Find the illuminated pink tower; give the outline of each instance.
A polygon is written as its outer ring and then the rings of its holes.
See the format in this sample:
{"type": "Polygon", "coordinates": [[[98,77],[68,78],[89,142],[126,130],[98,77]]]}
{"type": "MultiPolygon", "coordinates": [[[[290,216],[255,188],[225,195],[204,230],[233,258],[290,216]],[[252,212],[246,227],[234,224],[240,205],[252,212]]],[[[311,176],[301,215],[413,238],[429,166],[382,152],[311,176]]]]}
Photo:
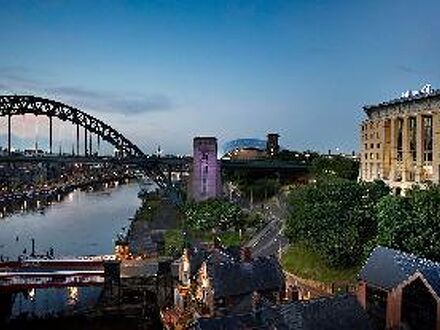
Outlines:
{"type": "Polygon", "coordinates": [[[190,195],[192,200],[197,201],[220,197],[222,193],[221,177],[220,168],[220,163],[217,158],[217,139],[214,137],[195,137],[193,143],[193,164],[191,176],[191,180],[190,195]]]}

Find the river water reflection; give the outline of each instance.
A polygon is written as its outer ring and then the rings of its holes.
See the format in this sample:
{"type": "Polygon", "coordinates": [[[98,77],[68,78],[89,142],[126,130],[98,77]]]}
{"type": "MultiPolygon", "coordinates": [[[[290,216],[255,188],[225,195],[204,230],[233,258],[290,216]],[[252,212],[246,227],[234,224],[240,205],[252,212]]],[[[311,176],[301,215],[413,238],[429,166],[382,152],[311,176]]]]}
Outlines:
{"type": "MultiPolygon", "coordinates": [[[[53,204],[42,212],[36,212],[16,214],[0,220],[0,255],[14,259],[24,252],[29,254],[31,249],[31,238],[35,238],[37,254],[45,254],[50,248],[54,249],[55,256],[70,256],[112,254],[114,250],[114,240],[117,234],[129,225],[129,218],[133,216],[141,203],[137,196],[139,189],[138,183],[130,183],[101,191],[91,192],[75,191],[66,197],[62,202],[53,204]]],[[[32,314],[43,316],[52,312],[59,313],[68,308],[75,306],[79,309],[96,301],[99,295],[100,288],[66,288],[62,289],[38,290],[33,293],[24,295],[20,294],[16,297],[13,308],[13,317],[22,314],[32,314]]]]}
{"type": "Polygon", "coordinates": [[[16,214],[0,220],[0,255],[15,259],[26,249],[26,253],[30,253],[31,243],[31,238],[35,239],[37,253],[45,254],[52,246],[56,256],[73,256],[93,254],[108,254],[114,252],[113,241],[117,234],[129,223],[128,219],[134,215],[136,210],[140,205],[140,200],[136,197],[140,189],[136,183],[123,185],[96,192],[75,191],[66,196],[62,202],[51,205],[42,212],[36,212],[16,214]]]}

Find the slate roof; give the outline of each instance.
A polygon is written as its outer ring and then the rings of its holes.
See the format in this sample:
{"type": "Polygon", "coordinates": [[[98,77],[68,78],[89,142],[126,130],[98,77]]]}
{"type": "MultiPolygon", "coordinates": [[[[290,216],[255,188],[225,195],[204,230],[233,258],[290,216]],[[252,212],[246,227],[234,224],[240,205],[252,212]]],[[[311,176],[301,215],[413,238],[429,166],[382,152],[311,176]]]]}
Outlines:
{"type": "Polygon", "coordinates": [[[383,247],[376,247],[371,254],[369,258],[359,274],[360,279],[379,287],[389,290],[396,287],[401,283],[406,280],[416,272],[419,271],[424,277],[440,298],[440,263],[396,250],[383,247]]]}
{"type": "Polygon", "coordinates": [[[207,254],[206,250],[200,247],[194,247],[188,250],[190,261],[190,268],[191,276],[194,276],[197,272],[205,259],[207,254]]]}
{"type": "Polygon", "coordinates": [[[211,318],[201,318],[196,321],[192,329],[203,330],[207,329],[212,330],[218,330],[235,329],[239,330],[250,329],[307,330],[372,330],[373,328],[367,315],[354,296],[350,295],[344,295],[331,298],[325,298],[304,302],[295,302],[264,308],[259,311],[246,314],[211,318]]]}
{"type": "Polygon", "coordinates": [[[220,298],[237,295],[248,294],[257,291],[261,291],[268,290],[277,291],[281,290],[284,284],[284,276],[280,265],[277,259],[273,256],[267,257],[259,257],[246,262],[224,262],[208,263],[208,272],[209,276],[212,280],[215,299],[220,298]]]}
{"type": "Polygon", "coordinates": [[[158,274],[159,270],[159,264],[157,261],[145,260],[125,260],[121,262],[121,278],[140,277],[149,277],[158,274]]]}
{"type": "Polygon", "coordinates": [[[209,252],[206,256],[205,260],[208,264],[208,268],[210,266],[223,264],[228,263],[233,263],[240,260],[239,259],[233,257],[228,251],[221,248],[215,248],[209,252]]]}
{"type": "MultiPolygon", "coordinates": [[[[365,311],[354,296],[350,295],[345,295],[330,299],[322,299],[306,302],[308,303],[302,305],[303,311],[298,313],[303,317],[301,318],[302,324],[299,329],[313,330],[315,329],[336,330],[346,330],[350,329],[365,330],[373,329],[368,316],[365,311]]],[[[287,309],[284,319],[287,326],[299,320],[297,316],[296,316],[287,309]]]]}
{"type": "Polygon", "coordinates": [[[239,260],[239,249],[237,253],[236,249],[229,248],[225,249],[220,248],[216,248],[209,250],[205,247],[201,245],[197,245],[188,249],[188,252],[190,260],[190,266],[191,276],[193,276],[197,273],[201,266],[205,260],[208,264],[220,263],[233,262],[239,260]]]}

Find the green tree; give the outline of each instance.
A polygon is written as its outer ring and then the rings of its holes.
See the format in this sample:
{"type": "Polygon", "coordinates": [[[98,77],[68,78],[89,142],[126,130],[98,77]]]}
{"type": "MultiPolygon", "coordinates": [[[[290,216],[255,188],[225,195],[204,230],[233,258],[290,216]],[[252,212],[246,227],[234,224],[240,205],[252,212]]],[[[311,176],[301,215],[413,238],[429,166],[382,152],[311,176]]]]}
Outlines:
{"type": "Polygon", "coordinates": [[[363,255],[364,248],[370,240],[376,237],[377,231],[377,221],[375,211],[375,206],[378,200],[389,193],[389,190],[383,182],[363,183],[338,178],[334,179],[321,180],[316,183],[294,189],[289,197],[290,207],[290,217],[287,223],[286,234],[293,243],[302,243],[326,259],[330,265],[346,267],[358,263],[363,255]]]}
{"type": "Polygon", "coordinates": [[[417,188],[408,191],[406,196],[388,196],[380,201],[377,206],[378,222],[378,234],[375,244],[398,249],[436,260],[440,260],[440,188],[437,184],[424,190],[417,188]]]}
{"type": "Polygon", "coordinates": [[[302,151],[293,151],[284,149],[279,152],[275,157],[275,159],[283,161],[294,161],[300,163],[309,163],[320,156],[318,153],[310,150],[302,151]]]}
{"type": "Polygon", "coordinates": [[[358,176],[359,172],[359,162],[349,158],[341,156],[321,156],[316,158],[312,161],[311,170],[312,175],[317,179],[332,177],[336,177],[341,178],[352,180],[356,180],[358,176]]]}
{"type": "Polygon", "coordinates": [[[252,193],[254,200],[264,200],[273,196],[278,193],[281,186],[277,179],[268,177],[257,179],[253,181],[248,181],[247,183],[240,185],[240,190],[244,192],[248,198],[252,193]]]}
{"type": "Polygon", "coordinates": [[[209,231],[213,229],[227,230],[227,229],[238,226],[243,223],[242,219],[243,215],[240,207],[237,205],[221,199],[212,199],[200,202],[187,204],[184,208],[185,222],[186,227],[193,230],[202,231],[209,231]]]}

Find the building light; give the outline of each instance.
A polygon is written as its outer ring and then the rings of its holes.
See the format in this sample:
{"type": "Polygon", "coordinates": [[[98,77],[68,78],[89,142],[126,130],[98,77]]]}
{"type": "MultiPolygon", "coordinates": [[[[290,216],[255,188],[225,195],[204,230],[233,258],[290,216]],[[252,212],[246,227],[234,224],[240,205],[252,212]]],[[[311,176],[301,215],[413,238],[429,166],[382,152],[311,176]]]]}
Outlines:
{"type": "Polygon", "coordinates": [[[70,305],[74,305],[78,302],[79,298],[79,292],[78,287],[67,287],[67,291],[68,297],[67,304],[70,305]]]}

